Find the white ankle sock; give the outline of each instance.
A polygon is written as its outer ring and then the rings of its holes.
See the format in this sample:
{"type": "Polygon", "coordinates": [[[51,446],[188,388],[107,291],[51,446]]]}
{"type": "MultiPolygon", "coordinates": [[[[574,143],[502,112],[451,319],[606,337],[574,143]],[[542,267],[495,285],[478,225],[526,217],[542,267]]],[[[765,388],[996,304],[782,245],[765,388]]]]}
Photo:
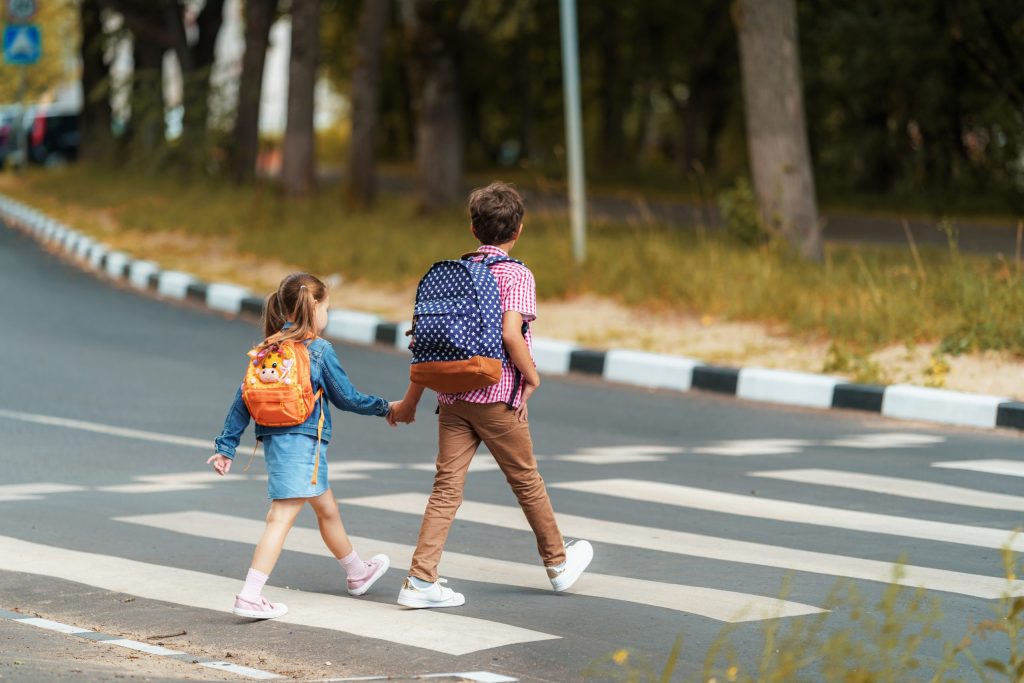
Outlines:
{"type": "Polygon", "coordinates": [[[432,582],[425,581],[415,577],[410,576],[409,579],[414,587],[421,590],[427,589],[434,585],[432,582]]]}
{"type": "Polygon", "coordinates": [[[360,558],[354,548],[351,553],[345,557],[337,559],[346,572],[348,579],[357,580],[361,579],[365,576],[367,569],[366,565],[360,558]]]}
{"type": "Polygon", "coordinates": [[[247,574],[244,585],[240,594],[245,597],[255,598],[260,596],[263,587],[269,577],[256,569],[250,568],[247,574]]]}

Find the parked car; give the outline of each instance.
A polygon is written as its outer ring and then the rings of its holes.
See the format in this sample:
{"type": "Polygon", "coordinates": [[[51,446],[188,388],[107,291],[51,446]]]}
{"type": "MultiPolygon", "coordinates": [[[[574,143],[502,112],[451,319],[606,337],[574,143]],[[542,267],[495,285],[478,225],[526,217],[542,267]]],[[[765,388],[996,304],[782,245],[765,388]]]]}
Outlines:
{"type": "Polygon", "coordinates": [[[28,157],[31,162],[51,167],[63,165],[77,159],[80,145],[79,114],[57,113],[44,110],[35,112],[28,138],[28,157]]]}

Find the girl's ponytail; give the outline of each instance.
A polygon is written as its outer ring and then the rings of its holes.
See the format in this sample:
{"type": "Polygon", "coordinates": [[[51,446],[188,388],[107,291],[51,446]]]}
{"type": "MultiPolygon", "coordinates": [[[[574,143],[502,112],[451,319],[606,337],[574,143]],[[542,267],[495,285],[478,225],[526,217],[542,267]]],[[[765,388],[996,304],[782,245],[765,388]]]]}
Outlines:
{"type": "Polygon", "coordinates": [[[329,294],[326,285],[316,277],[307,273],[294,273],[283,279],[277,291],[268,296],[264,310],[263,325],[265,339],[260,348],[285,341],[315,338],[319,333],[316,323],[316,305],[329,294]],[[285,323],[291,323],[286,330],[285,323]]]}

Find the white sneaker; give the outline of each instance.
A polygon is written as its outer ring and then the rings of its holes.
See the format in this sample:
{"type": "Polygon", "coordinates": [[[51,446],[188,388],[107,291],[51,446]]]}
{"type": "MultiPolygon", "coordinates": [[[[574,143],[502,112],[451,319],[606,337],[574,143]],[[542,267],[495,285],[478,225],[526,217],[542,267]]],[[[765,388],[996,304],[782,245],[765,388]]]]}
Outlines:
{"type": "Polygon", "coordinates": [[[568,541],[565,545],[567,559],[563,564],[556,567],[547,567],[547,572],[553,588],[556,592],[563,592],[571,587],[588,567],[593,558],[594,553],[592,545],[584,540],[568,541]]]}
{"type": "Polygon", "coordinates": [[[425,608],[458,607],[466,603],[463,594],[456,592],[440,584],[447,583],[447,579],[439,579],[427,588],[421,589],[416,587],[411,580],[411,577],[407,577],[399,594],[397,602],[401,606],[418,609],[425,608]]]}

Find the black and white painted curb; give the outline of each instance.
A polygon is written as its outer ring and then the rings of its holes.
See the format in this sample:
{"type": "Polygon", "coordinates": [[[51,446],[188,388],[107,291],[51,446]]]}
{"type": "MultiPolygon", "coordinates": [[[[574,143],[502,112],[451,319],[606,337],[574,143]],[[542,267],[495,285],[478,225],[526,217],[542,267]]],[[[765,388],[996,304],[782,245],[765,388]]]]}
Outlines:
{"type": "MultiPolygon", "coordinates": [[[[648,388],[687,391],[695,389],[729,394],[747,400],[821,409],[839,408],[873,412],[894,418],[982,428],[1003,427],[1024,430],[1024,403],[1007,398],[900,384],[885,386],[856,384],[839,377],[762,368],[733,368],[706,364],[696,359],[627,350],[595,351],[564,341],[536,338],[533,351],[539,371],[550,376],[577,373],[599,376],[609,381],[648,388]]],[[[134,259],[127,253],[115,251],[24,204],[0,195],[0,220],[31,235],[44,244],[61,251],[84,266],[142,290],[149,290],[170,299],[193,300],[221,313],[261,315],[264,299],[235,284],[203,282],[189,273],[162,270],[156,262],[134,259]]],[[[380,344],[405,351],[409,322],[389,322],[371,313],[332,308],[325,334],[329,337],[360,344],[380,344]]]]}
{"type": "Polygon", "coordinates": [[[286,678],[275,673],[229,663],[224,661],[194,656],[190,654],[156,645],[78,627],[58,622],[0,609],[0,617],[24,625],[75,636],[92,641],[161,657],[165,657],[253,679],[269,680],[286,678]]]}

